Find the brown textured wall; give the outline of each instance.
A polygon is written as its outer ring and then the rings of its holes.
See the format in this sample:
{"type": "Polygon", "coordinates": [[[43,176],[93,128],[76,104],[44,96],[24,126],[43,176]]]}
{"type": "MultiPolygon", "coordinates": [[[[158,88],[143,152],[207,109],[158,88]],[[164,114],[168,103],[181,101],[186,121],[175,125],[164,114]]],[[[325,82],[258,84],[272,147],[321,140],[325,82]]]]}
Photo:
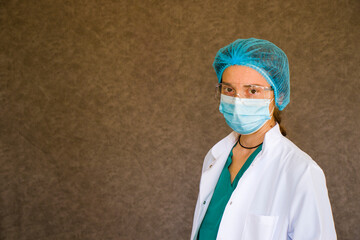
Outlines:
{"type": "Polygon", "coordinates": [[[153,1],[45,1],[0,1],[0,195],[0,239],[189,239],[203,158],[210,147],[230,132],[219,112],[213,94],[216,77],[211,65],[217,50],[236,39],[254,37],[268,39],[282,48],[288,55],[291,66],[291,102],[285,111],[285,121],[290,139],[315,159],[325,172],[339,239],[356,239],[359,235],[359,118],[359,67],[360,9],[358,0],[250,1],[153,1]]]}

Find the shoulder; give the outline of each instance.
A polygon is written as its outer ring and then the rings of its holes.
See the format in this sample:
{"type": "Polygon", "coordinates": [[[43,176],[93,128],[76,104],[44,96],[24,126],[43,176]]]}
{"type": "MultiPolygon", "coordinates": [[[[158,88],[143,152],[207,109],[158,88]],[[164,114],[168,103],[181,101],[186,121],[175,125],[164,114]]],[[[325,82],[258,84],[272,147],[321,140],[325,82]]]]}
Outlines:
{"type": "Polygon", "coordinates": [[[270,161],[278,161],[273,164],[285,164],[289,166],[298,167],[308,167],[306,166],[319,167],[315,162],[308,154],[303,151],[290,140],[281,134],[280,129],[278,125],[275,125],[271,130],[266,133],[263,147],[263,151],[270,161]]]}
{"type": "Polygon", "coordinates": [[[318,164],[305,152],[298,147],[292,141],[285,137],[281,136],[280,138],[279,145],[276,147],[281,151],[279,151],[282,156],[283,156],[282,160],[287,167],[288,171],[304,171],[307,169],[312,169],[323,172],[322,171],[318,164]]]}
{"type": "Polygon", "coordinates": [[[265,161],[268,168],[271,169],[274,174],[278,174],[282,176],[287,178],[290,183],[296,184],[304,178],[310,178],[314,176],[314,175],[323,178],[323,171],[319,166],[307,153],[302,150],[297,146],[290,140],[282,135],[278,129],[274,127],[274,129],[270,130],[269,134],[266,135],[263,148],[263,156],[262,161],[265,161]]]}
{"type": "Polygon", "coordinates": [[[322,200],[327,196],[326,178],[323,171],[320,167],[308,154],[303,151],[287,138],[281,136],[277,144],[274,146],[276,154],[273,154],[272,163],[269,167],[273,169],[273,173],[285,180],[286,184],[290,189],[288,189],[288,193],[294,197],[305,196],[312,196],[316,198],[321,195],[322,200]]]}

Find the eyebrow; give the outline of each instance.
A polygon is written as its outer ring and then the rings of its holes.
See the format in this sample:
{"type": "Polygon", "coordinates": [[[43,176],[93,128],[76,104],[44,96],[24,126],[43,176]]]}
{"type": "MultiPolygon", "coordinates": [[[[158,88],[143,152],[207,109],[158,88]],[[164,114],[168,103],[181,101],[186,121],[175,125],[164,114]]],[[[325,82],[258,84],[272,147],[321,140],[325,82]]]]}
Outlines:
{"type": "Polygon", "coordinates": [[[257,84],[246,84],[248,85],[243,85],[243,86],[248,87],[255,86],[266,87],[268,86],[265,86],[257,84]]]}
{"type": "MultiPolygon", "coordinates": [[[[244,87],[258,86],[267,88],[271,88],[271,86],[265,86],[257,84],[243,84],[244,87]]],[[[223,82],[222,82],[224,84],[232,87],[234,86],[229,83],[223,82]]]]}

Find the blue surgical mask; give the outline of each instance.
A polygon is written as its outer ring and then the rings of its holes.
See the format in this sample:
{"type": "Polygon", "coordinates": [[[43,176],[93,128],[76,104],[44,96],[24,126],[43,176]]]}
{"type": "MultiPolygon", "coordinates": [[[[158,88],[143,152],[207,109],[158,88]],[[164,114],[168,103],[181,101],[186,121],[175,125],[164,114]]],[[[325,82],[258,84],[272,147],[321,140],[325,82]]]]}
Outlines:
{"type": "Polygon", "coordinates": [[[223,114],[228,125],[235,131],[241,134],[246,135],[251,134],[255,132],[261,128],[267,121],[271,119],[269,111],[269,105],[273,99],[254,99],[240,98],[227,96],[222,94],[220,104],[219,111],[223,114]]]}

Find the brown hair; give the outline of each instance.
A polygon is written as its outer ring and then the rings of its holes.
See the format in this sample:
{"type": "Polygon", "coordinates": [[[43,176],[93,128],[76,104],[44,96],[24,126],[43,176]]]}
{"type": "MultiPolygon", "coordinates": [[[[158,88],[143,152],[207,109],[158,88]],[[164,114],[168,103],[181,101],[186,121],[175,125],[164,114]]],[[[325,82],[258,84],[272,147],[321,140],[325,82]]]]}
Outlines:
{"type": "Polygon", "coordinates": [[[284,127],[282,126],[284,125],[281,125],[282,118],[281,117],[281,111],[276,107],[273,114],[275,121],[279,124],[280,130],[282,135],[285,136],[287,135],[287,133],[284,127]]]}

